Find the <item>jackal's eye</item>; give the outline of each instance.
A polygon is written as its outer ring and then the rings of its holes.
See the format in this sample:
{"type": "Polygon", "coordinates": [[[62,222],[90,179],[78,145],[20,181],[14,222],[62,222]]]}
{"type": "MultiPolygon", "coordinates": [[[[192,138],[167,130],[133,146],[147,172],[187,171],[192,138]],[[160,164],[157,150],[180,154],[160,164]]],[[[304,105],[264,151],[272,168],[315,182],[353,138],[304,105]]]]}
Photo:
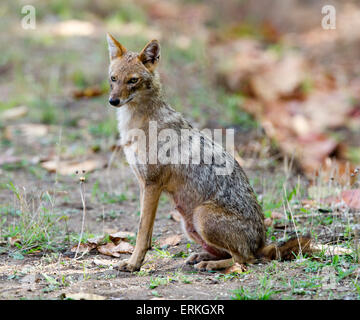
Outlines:
{"type": "Polygon", "coordinates": [[[134,84],[138,82],[138,78],[132,77],[134,78],[130,78],[127,83],[132,84],[134,84]]]}
{"type": "Polygon", "coordinates": [[[116,77],[115,76],[111,76],[110,78],[112,82],[115,82],[116,81],[116,77]]]}

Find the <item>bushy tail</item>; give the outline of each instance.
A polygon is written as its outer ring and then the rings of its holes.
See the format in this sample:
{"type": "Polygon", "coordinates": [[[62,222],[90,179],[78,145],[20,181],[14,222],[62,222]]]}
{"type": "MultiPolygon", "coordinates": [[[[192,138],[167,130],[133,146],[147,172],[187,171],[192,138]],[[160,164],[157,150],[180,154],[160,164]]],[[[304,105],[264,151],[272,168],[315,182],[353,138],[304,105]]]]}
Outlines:
{"type": "Polygon", "coordinates": [[[258,251],[258,257],[263,259],[270,260],[291,260],[295,258],[300,252],[303,254],[307,253],[311,253],[311,249],[310,246],[311,240],[310,236],[302,236],[298,238],[296,237],[292,238],[285,242],[279,245],[272,244],[265,246],[258,251]]]}

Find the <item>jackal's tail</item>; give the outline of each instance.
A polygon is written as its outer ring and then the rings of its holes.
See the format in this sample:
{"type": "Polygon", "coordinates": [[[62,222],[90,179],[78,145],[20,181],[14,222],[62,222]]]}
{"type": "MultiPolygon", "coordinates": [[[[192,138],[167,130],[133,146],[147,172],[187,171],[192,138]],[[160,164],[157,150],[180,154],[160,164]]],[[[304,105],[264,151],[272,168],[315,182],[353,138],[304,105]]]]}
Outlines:
{"type": "Polygon", "coordinates": [[[306,254],[304,253],[310,254],[312,251],[310,246],[311,240],[310,236],[303,236],[299,237],[294,237],[283,243],[279,245],[272,244],[265,246],[258,251],[258,257],[263,259],[270,260],[291,260],[295,258],[299,253],[306,254]]]}

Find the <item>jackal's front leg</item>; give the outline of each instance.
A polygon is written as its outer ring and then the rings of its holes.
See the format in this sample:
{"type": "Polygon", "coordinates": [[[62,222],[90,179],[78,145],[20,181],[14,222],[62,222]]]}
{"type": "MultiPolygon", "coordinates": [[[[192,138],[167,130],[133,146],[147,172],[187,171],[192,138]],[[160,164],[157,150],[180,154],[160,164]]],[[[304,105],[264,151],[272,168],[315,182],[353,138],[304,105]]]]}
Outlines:
{"type": "Polygon", "coordinates": [[[129,260],[124,260],[120,262],[118,268],[123,271],[130,271],[130,272],[139,270],[142,264],[145,257],[146,253],[149,248],[149,244],[151,244],[152,231],[161,190],[158,185],[151,185],[143,187],[140,195],[141,199],[141,214],[139,227],[137,236],[135,249],[129,260]]]}

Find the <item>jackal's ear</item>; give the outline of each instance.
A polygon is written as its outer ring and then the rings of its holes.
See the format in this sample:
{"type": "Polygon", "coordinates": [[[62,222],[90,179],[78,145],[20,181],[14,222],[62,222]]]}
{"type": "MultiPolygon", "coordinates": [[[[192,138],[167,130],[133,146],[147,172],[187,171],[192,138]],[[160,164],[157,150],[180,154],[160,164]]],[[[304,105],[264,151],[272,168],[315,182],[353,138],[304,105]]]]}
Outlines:
{"type": "Polygon", "coordinates": [[[124,47],[109,33],[107,33],[107,38],[108,46],[109,50],[110,60],[123,56],[126,52],[127,51],[125,47],[124,47]]]}
{"type": "Polygon", "coordinates": [[[155,70],[160,58],[160,45],[158,41],[156,40],[151,40],[144,48],[140,53],[139,56],[139,60],[146,66],[149,71],[151,71],[155,70]]]}

